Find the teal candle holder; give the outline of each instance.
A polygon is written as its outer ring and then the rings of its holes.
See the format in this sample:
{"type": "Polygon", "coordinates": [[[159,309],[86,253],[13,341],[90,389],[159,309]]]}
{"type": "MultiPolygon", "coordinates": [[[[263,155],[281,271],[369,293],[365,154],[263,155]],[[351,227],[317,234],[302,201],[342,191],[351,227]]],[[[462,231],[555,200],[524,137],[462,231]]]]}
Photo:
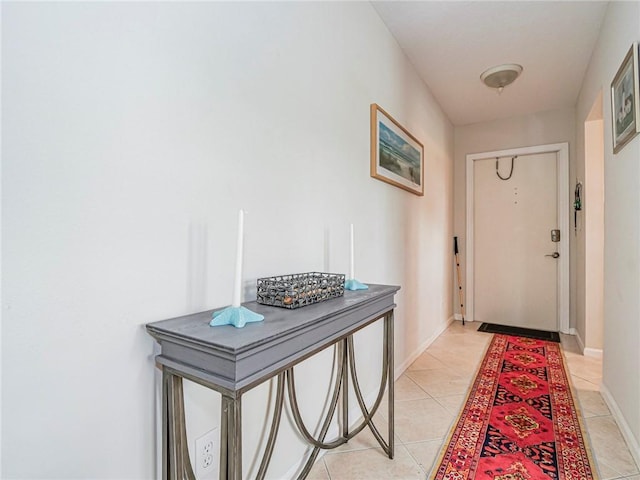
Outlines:
{"type": "Polygon", "coordinates": [[[212,327],[216,326],[231,325],[237,328],[243,328],[248,323],[258,322],[264,320],[264,316],[254,312],[242,306],[238,307],[231,306],[221,310],[217,311],[213,313],[212,319],[209,324],[212,327]]]}
{"type": "Polygon", "coordinates": [[[358,290],[365,290],[369,288],[368,286],[362,283],[355,279],[347,279],[345,283],[345,287],[343,287],[347,290],[353,291],[358,290]]]}

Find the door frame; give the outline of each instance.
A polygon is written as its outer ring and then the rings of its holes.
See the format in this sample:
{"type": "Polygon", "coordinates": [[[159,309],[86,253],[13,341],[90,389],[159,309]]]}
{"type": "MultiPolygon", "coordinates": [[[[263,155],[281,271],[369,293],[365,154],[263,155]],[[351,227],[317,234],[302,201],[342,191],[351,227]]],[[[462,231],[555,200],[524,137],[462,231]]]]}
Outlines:
{"type": "Polygon", "coordinates": [[[495,159],[496,157],[519,156],[534,154],[556,153],[557,159],[557,209],[558,226],[561,232],[561,239],[558,244],[559,260],[559,266],[557,275],[558,295],[557,319],[559,332],[570,333],[569,322],[569,304],[570,300],[569,281],[569,265],[570,261],[569,242],[569,192],[569,145],[566,143],[549,144],[487,152],[466,155],[466,273],[467,297],[466,313],[470,320],[474,321],[474,184],[474,162],[478,160],[495,159]]]}

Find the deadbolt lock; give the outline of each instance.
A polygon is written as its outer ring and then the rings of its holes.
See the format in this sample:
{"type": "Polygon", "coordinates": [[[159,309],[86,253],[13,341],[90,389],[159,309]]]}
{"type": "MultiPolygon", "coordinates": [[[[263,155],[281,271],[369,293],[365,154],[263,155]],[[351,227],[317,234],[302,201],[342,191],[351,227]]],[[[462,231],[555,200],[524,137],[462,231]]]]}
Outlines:
{"type": "Polygon", "coordinates": [[[551,231],[551,241],[554,242],[560,242],[560,230],[558,229],[554,229],[552,230],[551,231]]]}

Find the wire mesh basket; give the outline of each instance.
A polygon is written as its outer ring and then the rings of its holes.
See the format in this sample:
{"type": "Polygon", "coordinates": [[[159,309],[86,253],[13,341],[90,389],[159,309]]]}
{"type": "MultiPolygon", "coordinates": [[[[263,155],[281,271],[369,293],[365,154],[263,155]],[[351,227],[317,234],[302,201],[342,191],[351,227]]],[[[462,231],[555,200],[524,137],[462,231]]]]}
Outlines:
{"type": "Polygon", "coordinates": [[[344,289],[345,275],[319,272],[302,273],[262,278],[257,279],[257,303],[291,309],[301,307],[344,295],[344,289]]]}

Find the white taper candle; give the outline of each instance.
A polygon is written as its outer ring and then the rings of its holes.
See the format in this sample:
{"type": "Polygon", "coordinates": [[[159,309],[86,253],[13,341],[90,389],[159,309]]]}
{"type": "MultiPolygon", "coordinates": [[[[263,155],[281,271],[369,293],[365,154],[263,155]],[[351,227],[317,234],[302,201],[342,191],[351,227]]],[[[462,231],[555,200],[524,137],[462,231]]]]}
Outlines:
{"type": "Polygon", "coordinates": [[[354,227],[352,223],[350,226],[350,264],[349,279],[353,279],[355,278],[354,267],[355,262],[354,259],[354,227]]]}
{"type": "Polygon", "coordinates": [[[238,223],[238,233],[237,242],[236,259],[235,274],[232,307],[240,307],[242,299],[242,292],[241,294],[242,283],[243,250],[243,234],[244,212],[241,208],[239,212],[238,223]]]}

